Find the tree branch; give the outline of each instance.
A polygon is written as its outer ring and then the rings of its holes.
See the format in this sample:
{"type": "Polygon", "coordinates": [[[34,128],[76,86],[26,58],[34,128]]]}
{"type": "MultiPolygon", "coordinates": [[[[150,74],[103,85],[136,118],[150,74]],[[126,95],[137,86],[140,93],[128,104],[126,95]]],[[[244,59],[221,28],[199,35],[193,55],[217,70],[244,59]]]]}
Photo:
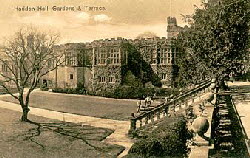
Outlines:
{"type": "Polygon", "coordinates": [[[18,97],[14,95],[14,94],[10,92],[8,88],[3,84],[0,85],[5,89],[7,93],[11,95],[13,98],[18,99],[18,97]]]}

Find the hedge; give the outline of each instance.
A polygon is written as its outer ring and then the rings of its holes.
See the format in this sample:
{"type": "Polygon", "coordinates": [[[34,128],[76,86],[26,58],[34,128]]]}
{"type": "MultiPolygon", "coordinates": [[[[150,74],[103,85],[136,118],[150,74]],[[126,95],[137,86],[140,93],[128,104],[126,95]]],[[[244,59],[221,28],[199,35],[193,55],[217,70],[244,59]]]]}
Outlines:
{"type": "Polygon", "coordinates": [[[52,92],[59,93],[75,94],[86,94],[86,90],[83,88],[56,88],[52,89],[52,92]]]}
{"type": "Polygon", "coordinates": [[[48,91],[50,89],[44,84],[42,84],[40,88],[41,91],[48,91]]]}
{"type": "Polygon", "coordinates": [[[58,93],[77,94],[85,94],[97,96],[101,96],[110,98],[123,99],[143,99],[148,96],[154,96],[155,93],[158,96],[168,96],[171,94],[175,94],[176,92],[171,89],[153,88],[134,87],[125,85],[119,85],[115,90],[111,91],[105,91],[97,92],[91,91],[87,92],[84,88],[56,88],[52,89],[52,92],[58,93]]]}
{"type": "Polygon", "coordinates": [[[187,151],[186,140],[191,137],[191,136],[188,131],[186,126],[186,122],[184,118],[179,116],[178,118],[172,120],[167,123],[163,121],[161,124],[148,135],[135,143],[133,145],[129,151],[127,158],[132,157],[185,157],[187,153],[187,151]]]}
{"type": "Polygon", "coordinates": [[[133,87],[127,86],[120,86],[116,88],[113,95],[114,98],[125,99],[142,99],[146,97],[147,96],[153,96],[155,92],[156,91],[152,88],[133,87]]]}

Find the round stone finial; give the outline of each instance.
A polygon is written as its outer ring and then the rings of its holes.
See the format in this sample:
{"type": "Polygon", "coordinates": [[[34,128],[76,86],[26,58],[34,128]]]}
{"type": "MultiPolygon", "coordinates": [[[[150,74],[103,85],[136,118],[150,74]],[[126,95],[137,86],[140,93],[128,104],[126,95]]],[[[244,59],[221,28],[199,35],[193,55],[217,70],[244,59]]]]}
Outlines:
{"type": "Polygon", "coordinates": [[[192,124],[192,128],[195,133],[198,133],[198,135],[204,135],[204,133],[206,133],[209,127],[209,123],[206,117],[202,116],[200,116],[196,118],[192,124]]]}

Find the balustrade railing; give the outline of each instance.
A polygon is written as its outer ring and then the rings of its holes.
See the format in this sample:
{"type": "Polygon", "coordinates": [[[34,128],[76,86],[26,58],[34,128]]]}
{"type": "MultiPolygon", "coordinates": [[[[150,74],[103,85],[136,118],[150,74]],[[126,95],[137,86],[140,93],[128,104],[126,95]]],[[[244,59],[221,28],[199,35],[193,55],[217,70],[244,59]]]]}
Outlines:
{"type": "Polygon", "coordinates": [[[207,82],[204,82],[192,89],[186,92],[182,93],[159,105],[152,109],[153,110],[143,112],[138,115],[137,116],[132,113],[131,124],[129,132],[130,133],[137,129],[154,122],[159,120],[163,118],[164,117],[168,116],[170,111],[173,112],[177,111],[181,108],[185,108],[186,107],[192,103],[195,102],[195,97],[199,97],[196,99],[199,99],[203,93],[210,91],[209,85],[210,86],[211,85],[210,81],[205,81],[207,82]]]}

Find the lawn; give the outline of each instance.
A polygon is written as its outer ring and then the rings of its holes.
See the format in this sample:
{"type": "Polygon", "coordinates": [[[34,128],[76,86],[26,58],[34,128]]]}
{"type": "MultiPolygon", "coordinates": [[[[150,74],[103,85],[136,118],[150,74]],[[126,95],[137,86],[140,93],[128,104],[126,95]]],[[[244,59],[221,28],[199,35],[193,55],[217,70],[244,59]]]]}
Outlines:
{"type": "Polygon", "coordinates": [[[124,148],[120,146],[116,145],[107,144],[101,141],[113,132],[112,130],[103,128],[99,128],[71,123],[61,122],[31,115],[28,117],[33,121],[39,123],[39,126],[35,124],[20,122],[19,120],[21,113],[5,109],[0,109],[0,157],[3,158],[28,158],[26,157],[34,158],[32,157],[39,158],[72,158],[83,157],[94,158],[98,157],[109,158],[116,157],[124,148]]]}
{"type": "MultiPolygon", "coordinates": [[[[17,93],[19,91],[15,88],[11,88],[8,90],[12,93],[17,93]]],[[[1,87],[0,88],[0,94],[7,94],[6,90],[1,87]]]]}
{"type": "MultiPolygon", "coordinates": [[[[45,109],[71,113],[102,118],[106,118],[118,120],[128,120],[133,112],[136,112],[137,106],[136,101],[132,100],[123,100],[119,99],[105,98],[92,96],[61,94],[49,92],[36,91],[31,95],[30,104],[31,107],[36,107],[45,109]]],[[[6,101],[11,102],[18,103],[18,101],[9,96],[10,97],[6,96],[1,98],[0,99],[6,101]]]]}
{"type": "Polygon", "coordinates": [[[234,86],[230,86],[230,90],[234,92],[245,93],[249,93],[250,91],[250,85],[232,85],[234,86]]]}

